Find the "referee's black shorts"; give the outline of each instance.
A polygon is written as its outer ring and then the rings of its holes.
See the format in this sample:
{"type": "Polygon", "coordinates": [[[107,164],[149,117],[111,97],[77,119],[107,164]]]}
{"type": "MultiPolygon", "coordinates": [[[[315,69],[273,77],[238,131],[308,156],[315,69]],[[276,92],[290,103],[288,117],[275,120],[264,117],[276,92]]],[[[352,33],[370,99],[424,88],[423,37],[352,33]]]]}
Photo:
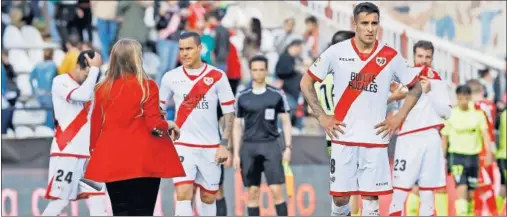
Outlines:
{"type": "Polygon", "coordinates": [[[262,172],[264,172],[268,185],[281,184],[285,184],[285,177],[282,164],[282,151],[278,139],[273,141],[255,142],[244,141],[240,151],[241,165],[241,170],[243,182],[245,187],[256,186],[260,186],[261,182],[262,172]]]}

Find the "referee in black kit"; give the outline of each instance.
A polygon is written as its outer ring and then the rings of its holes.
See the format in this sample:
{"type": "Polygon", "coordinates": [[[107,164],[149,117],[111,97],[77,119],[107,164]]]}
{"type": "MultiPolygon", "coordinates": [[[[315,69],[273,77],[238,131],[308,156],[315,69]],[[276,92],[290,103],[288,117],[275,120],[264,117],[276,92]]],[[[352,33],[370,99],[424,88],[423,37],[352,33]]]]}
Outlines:
{"type": "Polygon", "coordinates": [[[233,150],[234,154],[233,161],[233,165],[235,169],[241,169],[242,177],[244,184],[248,189],[248,202],[247,204],[249,216],[259,216],[259,189],[261,182],[261,175],[263,171],[273,196],[276,210],[278,216],[287,216],[287,206],[283,194],[283,189],[282,187],[285,182],[285,178],[282,161],[290,161],[292,138],[291,130],[290,111],[286,97],[281,90],[267,85],[265,80],[267,75],[268,61],[264,56],[255,56],[249,62],[252,80],[252,85],[238,94],[236,98],[236,116],[233,129],[233,150]],[[278,114],[281,118],[284,133],[285,143],[286,144],[282,156],[282,148],[277,137],[281,136],[278,130],[278,114]]]}

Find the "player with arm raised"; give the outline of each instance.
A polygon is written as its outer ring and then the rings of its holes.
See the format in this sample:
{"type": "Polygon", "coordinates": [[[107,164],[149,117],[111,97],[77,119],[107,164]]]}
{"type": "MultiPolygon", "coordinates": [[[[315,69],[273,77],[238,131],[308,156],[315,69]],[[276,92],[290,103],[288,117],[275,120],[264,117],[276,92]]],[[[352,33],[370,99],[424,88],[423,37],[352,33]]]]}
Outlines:
{"type": "Polygon", "coordinates": [[[333,145],[330,163],[330,193],[333,197],[334,201],[331,215],[350,215],[349,199],[350,195],[361,195],[363,204],[362,215],[378,215],[378,196],[392,193],[391,179],[387,148],[389,140],[388,136],[398,129],[404,119],[416,103],[422,93],[422,88],[416,77],[423,68],[410,68],[398,52],[385,44],[376,40],[379,23],[379,10],[377,6],[368,2],[363,2],[354,7],[355,37],[332,46],[322,53],[310,68],[301,81],[301,88],[306,99],[319,121],[321,125],[332,138],[333,145]],[[313,84],[317,81],[321,82],[330,71],[334,71],[334,78],[335,108],[334,115],[327,115],[321,107],[313,84]],[[403,106],[396,115],[386,117],[386,105],[391,81],[395,76],[410,89],[403,106]]]}
{"type": "MultiPolygon", "coordinates": [[[[446,183],[445,160],[444,152],[441,143],[439,131],[443,126],[443,119],[447,119],[450,115],[451,111],[450,100],[448,96],[446,84],[441,78],[438,73],[429,68],[419,74],[423,90],[423,94],[408,115],[399,131],[396,146],[393,171],[393,183],[394,193],[389,212],[391,216],[402,215],[403,206],[407,197],[413,186],[418,185],[421,202],[419,213],[411,213],[417,215],[428,216],[434,214],[434,190],[445,189],[446,183]]],[[[430,68],[432,64],[434,48],[431,42],[427,41],[418,41],[413,48],[415,66],[423,65],[430,68]]],[[[447,204],[446,197],[437,197],[437,202],[447,204]],[[446,198],[443,201],[439,198],[446,198]]]]}
{"type": "Polygon", "coordinates": [[[60,75],[53,79],[52,94],[55,116],[57,123],[56,131],[51,148],[49,171],[49,183],[46,190],[45,198],[51,200],[42,214],[44,216],[58,216],[71,200],[84,199],[88,198],[90,206],[90,215],[94,216],[101,215],[106,215],[106,206],[105,187],[103,183],[97,183],[83,178],[84,173],[88,159],[90,155],[90,129],[89,114],[90,102],[93,96],[96,83],[102,61],[100,55],[92,51],[84,51],[79,54],[76,66],[72,72],[60,75]]]}
{"type": "Polygon", "coordinates": [[[192,32],[187,32],[180,35],[179,42],[179,54],[183,65],[168,72],[163,76],[160,89],[161,106],[164,111],[172,97],[176,105],[176,124],[180,129],[180,138],[175,141],[176,149],[185,170],[186,176],[173,179],[177,196],[175,215],[189,216],[193,215],[191,201],[193,197],[194,185],[200,187],[200,198],[202,202],[201,215],[208,215],[215,216],[217,212],[215,202],[221,174],[220,164],[226,161],[229,155],[228,150],[234,117],[234,107],[235,99],[225,73],[218,69],[201,61],[200,55],[202,48],[199,34],[192,32]],[[220,140],[217,113],[218,102],[220,103],[225,122],[225,129],[220,140]]]}

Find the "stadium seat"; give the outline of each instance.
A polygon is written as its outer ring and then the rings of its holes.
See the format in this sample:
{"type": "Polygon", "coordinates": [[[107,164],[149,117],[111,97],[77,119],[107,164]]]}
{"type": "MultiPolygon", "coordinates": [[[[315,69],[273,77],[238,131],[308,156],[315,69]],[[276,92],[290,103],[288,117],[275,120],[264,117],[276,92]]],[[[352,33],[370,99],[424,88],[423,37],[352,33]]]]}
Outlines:
{"type": "Polygon", "coordinates": [[[18,101],[16,102],[14,107],[16,108],[14,109],[23,109],[24,108],[24,104],[22,102],[18,101]]]}
{"type": "Polygon", "coordinates": [[[35,63],[36,64],[42,62],[44,58],[44,54],[43,49],[32,49],[28,50],[28,56],[31,62],[35,63]]]}
{"type": "Polygon", "coordinates": [[[12,65],[14,69],[15,73],[20,74],[26,73],[30,73],[34,68],[34,63],[30,61],[30,60],[27,54],[24,50],[18,49],[10,49],[8,53],[9,57],[9,61],[12,65]]]}
{"type": "Polygon", "coordinates": [[[8,49],[11,48],[22,48],[26,46],[26,44],[22,35],[21,30],[16,27],[12,25],[10,25],[5,28],[3,38],[3,47],[8,49]]]}
{"type": "Polygon", "coordinates": [[[17,76],[17,80],[16,82],[20,91],[20,96],[32,96],[33,94],[29,79],[29,74],[22,74],[17,76]]]}
{"type": "Polygon", "coordinates": [[[24,105],[26,105],[23,107],[32,109],[39,108],[41,107],[41,105],[37,99],[33,98],[28,100],[27,100],[24,105]]]}
{"type": "Polygon", "coordinates": [[[160,60],[158,56],[154,53],[150,52],[145,52],[143,55],[143,61],[144,59],[143,66],[143,67],[145,71],[149,76],[153,77],[157,74],[158,68],[160,64],[160,60]]]}
{"type": "Polygon", "coordinates": [[[39,31],[35,27],[28,25],[21,27],[21,32],[23,39],[28,47],[40,47],[44,45],[44,42],[42,37],[39,31]]]}
{"type": "Polygon", "coordinates": [[[13,125],[16,126],[34,126],[43,124],[46,120],[46,111],[44,110],[15,110],[13,116],[13,125]]]}
{"type": "Polygon", "coordinates": [[[15,137],[15,132],[11,129],[7,129],[7,130],[6,134],[2,135],[2,138],[15,138],[16,136],[15,137]]]}
{"type": "Polygon", "coordinates": [[[18,126],[20,127],[15,127],[15,137],[18,139],[22,139],[34,137],[35,134],[33,130],[30,128],[26,126],[18,126]]]}
{"type": "Polygon", "coordinates": [[[35,126],[35,131],[34,136],[38,138],[42,138],[51,137],[54,135],[54,130],[46,126],[37,126],[36,128],[35,126]]]}
{"type": "Polygon", "coordinates": [[[53,53],[53,59],[56,65],[59,66],[60,66],[60,65],[64,58],[65,54],[62,50],[58,49],[55,49],[53,53]]]}

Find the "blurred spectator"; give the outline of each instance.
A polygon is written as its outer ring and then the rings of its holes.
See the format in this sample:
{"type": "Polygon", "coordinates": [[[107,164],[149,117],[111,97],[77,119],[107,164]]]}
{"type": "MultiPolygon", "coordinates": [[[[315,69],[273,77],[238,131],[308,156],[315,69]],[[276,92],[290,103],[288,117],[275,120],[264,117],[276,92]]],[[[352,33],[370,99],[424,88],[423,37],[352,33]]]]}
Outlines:
{"type": "Polygon", "coordinates": [[[53,109],[52,98],[51,94],[53,79],[57,74],[57,67],[53,59],[53,49],[44,49],[44,61],[37,64],[33,70],[30,75],[30,84],[32,88],[34,95],[38,100],[42,108],[44,108],[47,112],[45,125],[50,128],[54,130],[53,109]]]}
{"type": "Polygon", "coordinates": [[[145,45],[148,39],[148,34],[149,30],[144,22],[143,17],[144,17],[146,8],[152,6],[154,2],[152,1],[145,1],[137,0],[135,1],[119,1],[117,9],[117,18],[120,23],[119,29],[118,38],[127,38],[131,39],[136,40],[143,45],[145,45]]]}
{"type": "Polygon", "coordinates": [[[229,31],[224,27],[220,24],[219,17],[219,12],[216,10],[206,13],[206,23],[208,28],[209,28],[214,39],[215,45],[213,50],[214,58],[213,65],[225,72],[227,71],[227,59],[229,52],[229,31]]]}
{"type": "Polygon", "coordinates": [[[201,58],[205,63],[213,65],[214,61],[213,60],[213,51],[215,48],[215,40],[211,34],[211,31],[207,30],[205,30],[201,35],[201,41],[202,49],[201,58]]]}
{"type": "Polygon", "coordinates": [[[478,70],[479,78],[480,76],[480,81],[485,88],[485,94],[487,99],[489,100],[493,100],[495,94],[493,86],[494,82],[494,78],[491,73],[489,68],[484,68],[486,69],[478,70]]]}
{"type": "Polygon", "coordinates": [[[301,62],[301,57],[303,50],[303,41],[299,40],[295,40],[289,44],[284,53],[281,54],[275,68],[275,72],[277,77],[283,81],[282,88],[286,94],[289,105],[291,109],[291,114],[293,126],[299,125],[296,119],[295,112],[298,105],[297,101],[300,95],[300,82],[302,77],[303,69],[301,62]]]}
{"type": "Polygon", "coordinates": [[[507,101],[506,99],[507,95],[506,90],[507,83],[506,85],[507,69],[507,56],[505,59],[506,67],[505,65],[504,73],[499,73],[495,79],[494,82],[494,90],[495,94],[494,101],[497,107],[497,111],[500,112],[504,110],[506,106],[507,101]]]}
{"type": "Polygon", "coordinates": [[[189,14],[187,20],[187,24],[186,29],[189,31],[195,31],[197,32],[204,27],[205,17],[205,15],[210,7],[212,2],[206,1],[197,1],[197,2],[190,4],[188,8],[189,14]]]}
{"type": "Polygon", "coordinates": [[[12,117],[14,110],[14,106],[19,96],[20,92],[15,81],[15,73],[13,68],[9,61],[8,55],[6,51],[2,50],[1,58],[2,66],[2,89],[4,92],[2,96],[8,103],[8,105],[2,105],[2,120],[1,130],[2,134],[5,134],[9,128],[14,130],[12,122],[12,117]]]}
{"type": "Polygon", "coordinates": [[[177,62],[178,58],[178,38],[180,34],[184,29],[184,23],[182,17],[180,13],[181,9],[177,1],[167,1],[161,2],[156,18],[156,28],[158,32],[158,40],[156,43],[156,49],[161,61],[156,79],[158,85],[164,74],[168,71],[176,67],[177,62]]]}
{"type": "Polygon", "coordinates": [[[77,62],[77,59],[80,53],[79,46],[80,45],[79,36],[75,35],[71,35],[69,39],[65,42],[65,47],[67,51],[58,69],[58,74],[62,74],[71,72],[74,68],[77,62]]]}
{"type": "Polygon", "coordinates": [[[283,30],[276,31],[272,34],[274,34],[274,45],[275,49],[278,54],[282,54],[290,43],[295,40],[298,39],[302,39],[302,37],[298,34],[294,32],[295,23],[295,19],[291,17],[284,20],[283,26],[283,30]]]}
{"type": "MultiPolygon", "coordinates": [[[[316,17],[312,16],[305,18],[305,21],[306,29],[304,35],[306,47],[305,54],[303,55],[307,55],[313,60],[315,60],[320,54],[323,49],[321,42],[325,40],[320,40],[319,27],[318,22],[316,17]]],[[[326,46],[328,45],[324,45],[324,47],[326,46]]]]}
{"type": "Polygon", "coordinates": [[[95,50],[95,49],[92,44],[93,43],[88,41],[86,42],[81,43],[79,47],[80,51],[91,50],[95,50]]]}
{"type": "Polygon", "coordinates": [[[244,44],[243,49],[243,57],[249,60],[250,59],[256,55],[260,53],[261,46],[262,40],[262,27],[261,22],[259,19],[255,18],[251,18],[249,27],[243,29],[243,32],[245,36],[244,44]]]}
{"type": "Polygon", "coordinates": [[[54,18],[61,40],[62,47],[65,52],[66,50],[66,43],[71,35],[78,31],[77,28],[77,16],[78,0],[69,0],[67,1],[52,1],[57,4],[55,4],[55,14],[54,18]]]}
{"type": "Polygon", "coordinates": [[[56,2],[54,0],[50,1],[45,1],[44,4],[46,10],[45,17],[45,22],[48,23],[47,29],[48,27],[50,38],[51,36],[51,41],[56,42],[60,42],[61,40],[57,26],[54,18],[56,13],[56,5],[55,7],[56,2]]]}
{"type": "Polygon", "coordinates": [[[80,41],[85,41],[84,34],[85,30],[87,34],[87,39],[86,41],[93,41],[93,37],[92,30],[93,32],[92,21],[92,13],[90,0],[78,0],[77,17],[76,23],[79,37],[80,36],[80,41]]]}
{"type": "Polygon", "coordinates": [[[117,33],[118,25],[116,18],[118,3],[118,1],[92,1],[93,16],[97,18],[97,22],[96,25],[101,46],[101,55],[105,63],[109,63],[109,55],[111,47],[113,42],[116,38],[117,33]]]}
{"type": "Polygon", "coordinates": [[[331,42],[329,46],[331,46],[335,44],[350,38],[353,38],[355,36],[355,32],[351,31],[337,31],[333,36],[331,42]]]}
{"type": "MultiPolygon", "coordinates": [[[[229,44],[229,50],[227,58],[227,69],[226,73],[228,77],[231,88],[234,94],[238,93],[237,92],[237,89],[240,83],[242,77],[241,68],[241,62],[238,51],[234,44],[231,41],[229,44]]],[[[234,36],[235,32],[230,32],[230,37],[234,36]]]]}

